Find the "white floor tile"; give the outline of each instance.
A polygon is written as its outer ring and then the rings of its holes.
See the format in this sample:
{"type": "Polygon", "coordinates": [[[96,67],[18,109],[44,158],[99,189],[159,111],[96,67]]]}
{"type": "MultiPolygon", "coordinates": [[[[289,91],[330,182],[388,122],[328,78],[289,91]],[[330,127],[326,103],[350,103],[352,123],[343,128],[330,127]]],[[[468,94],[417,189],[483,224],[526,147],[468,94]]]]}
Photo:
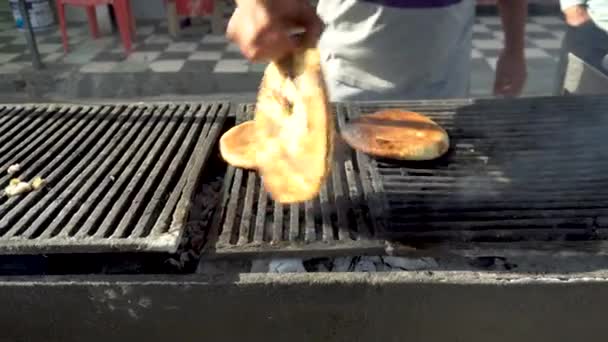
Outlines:
{"type": "Polygon", "coordinates": [[[0,63],[5,63],[10,61],[17,57],[20,54],[8,53],[0,53],[0,63]]]}
{"type": "Polygon", "coordinates": [[[496,70],[497,58],[491,57],[493,58],[486,58],[486,61],[492,70],[496,70]]]}
{"type": "Polygon", "coordinates": [[[482,33],[488,33],[492,31],[488,28],[488,27],[483,24],[475,24],[473,28],[473,32],[482,33]]]}
{"type": "Polygon", "coordinates": [[[217,35],[207,34],[209,35],[205,35],[202,40],[203,43],[225,43],[228,41],[225,36],[221,35],[217,35]]]}
{"type": "Polygon", "coordinates": [[[249,71],[249,64],[247,60],[243,59],[225,59],[219,61],[214,68],[214,72],[221,73],[243,73],[249,71]]]}
{"type": "Polygon", "coordinates": [[[497,24],[501,24],[501,20],[500,17],[496,17],[493,16],[489,17],[480,17],[479,20],[482,23],[487,24],[491,24],[495,25],[497,24]]]}
{"type": "Polygon", "coordinates": [[[151,62],[157,59],[160,54],[160,52],[132,52],[127,59],[127,61],[138,62],[151,62]]]}
{"type": "Polygon", "coordinates": [[[555,16],[535,16],[537,17],[532,17],[531,20],[537,23],[542,24],[564,24],[564,20],[562,18],[555,16]]]}
{"type": "Polygon", "coordinates": [[[475,48],[482,49],[489,49],[493,50],[498,49],[502,49],[503,45],[504,44],[500,41],[495,39],[489,40],[491,39],[474,39],[473,41],[473,45],[475,48]]]}
{"type": "Polygon", "coordinates": [[[216,61],[220,60],[222,56],[222,52],[216,51],[199,51],[192,53],[188,58],[188,60],[211,61],[216,61]]]}
{"type": "Polygon", "coordinates": [[[163,44],[172,42],[172,40],[170,36],[168,35],[153,35],[147,38],[146,37],[145,43],[152,44],[163,44]]]}
{"type": "Polygon", "coordinates": [[[61,58],[64,55],[63,52],[54,52],[56,53],[51,53],[47,55],[43,58],[43,62],[55,62],[61,58]]]}
{"type": "Polygon", "coordinates": [[[473,59],[479,58],[483,58],[483,54],[478,50],[476,49],[472,49],[471,54],[471,58],[475,58],[473,59]]]}
{"type": "Polygon", "coordinates": [[[116,62],[92,62],[87,64],[86,64],[80,68],[80,71],[84,73],[108,73],[112,71],[118,63],[116,62]]]}
{"type": "Polygon", "coordinates": [[[166,51],[171,52],[192,52],[196,50],[198,43],[182,42],[171,43],[167,48],[166,51]]]}
{"type": "Polygon", "coordinates": [[[238,45],[231,43],[232,44],[228,44],[226,48],[226,51],[231,52],[239,52],[240,54],[240,47],[239,49],[238,45]]]}
{"type": "Polygon", "coordinates": [[[0,74],[9,74],[16,73],[23,69],[26,65],[22,63],[3,63],[5,64],[0,64],[0,74]]]}
{"type": "Polygon", "coordinates": [[[24,34],[15,29],[10,29],[8,30],[1,30],[0,32],[0,36],[7,37],[15,37],[24,34]]]}
{"type": "Polygon", "coordinates": [[[37,45],[38,51],[41,53],[53,53],[58,51],[63,48],[61,44],[49,43],[42,43],[37,45]]]}
{"type": "Polygon", "coordinates": [[[560,39],[533,39],[532,42],[537,46],[541,48],[548,49],[557,49],[561,48],[562,42],[560,39]]]}
{"type": "Polygon", "coordinates": [[[541,49],[537,48],[525,48],[525,54],[526,58],[546,58],[551,57],[548,53],[541,49]]]}
{"type": "Polygon", "coordinates": [[[12,42],[11,40],[11,44],[16,45],[26,45],[27,43],[25,36],[17,36],[12,42]]]}
{"type": "Polygon", "coordinates": [[[178,72],[183,66],[185,62],[184,60],[164,60],[160,61],[157,61],[151,62],[149,66],[152,71],[156,72],[178,72]]]}
{"type": "Polygon", "coordinates": [[[526,26],[526,32],[548,32],[549,30],[543,26],[539,24],[533,23],[527,23],[526,26]]]}

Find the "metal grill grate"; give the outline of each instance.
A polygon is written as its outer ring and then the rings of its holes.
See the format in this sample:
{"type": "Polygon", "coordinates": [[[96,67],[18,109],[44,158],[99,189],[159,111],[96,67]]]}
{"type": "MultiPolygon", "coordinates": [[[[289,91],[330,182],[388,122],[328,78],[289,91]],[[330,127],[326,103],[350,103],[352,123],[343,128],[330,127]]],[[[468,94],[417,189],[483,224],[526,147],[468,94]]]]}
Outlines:
{"type": "MultiPolygon", "coordinates": [[[[377,195],[369,174],[369,160],[366,156],[348,151],[334,164],[333,171],[317,199],[299,204],[283,205],[273,202],[264,190],[257,172],[232,167],[228,168],[224,184],[222,198],[210,234],[206,257],[233,256],[287,256],[291,255],[311,257],[358,253],[379,253],[384,250],[384,243],[373,238],[382,228],[382,222],[374,219],[368,203],[375,203],[377,195]]],[[[253,106],[242,106],[237,114],[239,122],[252,117],[253,106]]],[[[337,106],[338,117],[344,118],[344,107],[337,106]]]]}
{"type": "Polygon", "coordinates": [[[18,177],[25,181],[41,175],[49,184],[42,189],[19,197],[0,197],[0,253],[95,252],[128,251],[142,250],[171,252],[176,250],[185,225],[195,186],[221,130],[228,111],[228,104],[172,103],[105,105],[0,105],[0,184],[4,189],[10,177],[6,171],[11,164],[20,163],[21,171],[18,177]]]}
{"type": "Polygon", "coordinates": [[[390,223],[384,237],[409,241],[499,242],[518,241],[584,240],[605,238],[608,225],[608,152],[605,144],[608,139],[608,97],[571,97],[538,99],[423,102],[351,105],[348,113],[352,117],[389,107],[399,107],[426,114],[447,129],[451,137],[452,150],[445,157],[433,162],[404,163],[382,160],[372,161],[388,204],[385,215],[390,223]]]}

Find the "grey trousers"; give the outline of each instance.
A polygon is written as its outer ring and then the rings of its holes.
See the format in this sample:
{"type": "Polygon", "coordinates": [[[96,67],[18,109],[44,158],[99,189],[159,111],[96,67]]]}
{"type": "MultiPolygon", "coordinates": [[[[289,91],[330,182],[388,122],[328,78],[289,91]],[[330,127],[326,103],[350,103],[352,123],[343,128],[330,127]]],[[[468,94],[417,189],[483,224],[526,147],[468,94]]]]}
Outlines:
{"type": "Polygon", "coordinates": [[[578,27],[568,26],[562,43],[562,47],[558,64],[558,75],[555,86],[554,94],[559,94],[563,85],[567,64],[567,56],[569,52],[573,54],[606,75],[608,75],[608,33],[597,26],[592,20],[578,27]]]}

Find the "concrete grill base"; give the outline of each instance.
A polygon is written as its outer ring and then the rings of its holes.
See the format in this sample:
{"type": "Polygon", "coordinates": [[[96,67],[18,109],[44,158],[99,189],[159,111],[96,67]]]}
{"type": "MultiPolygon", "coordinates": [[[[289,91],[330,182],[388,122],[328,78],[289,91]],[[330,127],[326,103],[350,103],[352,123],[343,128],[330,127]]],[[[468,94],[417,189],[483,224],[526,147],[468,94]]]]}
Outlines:
{"type": "Polygon", "coordinates": [[[560,273],[537,275],[465,272],[405,272],[386,274],[369,274],[227,275],[220,277],[192,277],[84,278],[41,278],[3,279],[0,283],[0,327],[3,341],[131,341],[135,339],[149,341],[467,341],[511,342],[516,341],[604,341],[603,313],[608,304],[608,272],[595,272],[568,274],[560,273]]]}

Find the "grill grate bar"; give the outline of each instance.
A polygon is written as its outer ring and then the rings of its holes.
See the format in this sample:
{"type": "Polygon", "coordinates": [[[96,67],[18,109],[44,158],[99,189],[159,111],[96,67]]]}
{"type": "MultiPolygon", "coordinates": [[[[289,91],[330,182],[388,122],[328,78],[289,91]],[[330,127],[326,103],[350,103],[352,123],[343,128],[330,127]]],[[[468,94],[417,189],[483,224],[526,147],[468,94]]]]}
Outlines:
{"type": "MultiPolygon", "coordinates": [[[[11,141],[18,143],[25,140],[24,138],[28,136],[34,126],[33,125],[29,125],[31,120],[32,116],[41,114],[36,108],[15,108],[5,115],[8,122],[4,123],[3,127],[0,127],[0,143],[2,155],[5,155],[9,151],[11,141]],[[13,139],[17,135],[18,140],[13,139]],[[29,126],[29,131],[27,128],[29,126]]],[[[54,120],[49,120],[48,125],[54,120]]],[[[38,118],[39,123],[42,118],[38,118]]],[[[47,117],[51,115],[48,113],[47,117]]]]}
{"type": "MultiPolygon", "coordinates": [[[[74,236],[78,229],[82,227],[79,223],[83,217],[87,217],[92,209],[100,198],[99,196],[95,196],[94,192],[99,190],[107,181],[112,182],[118,176],[114,171],[120,157],[124,155],[124,151],[133,145],[133,139],[139,134],[145,135],[145,132],[139,131],[141,127],[150,117],[151,108],[136,108],[132,114],[133,120],[129,120],[124,123],[126,126],[103,150],[100,154],[100,158],[96,158],[98,166],[88,169],[87,177],[81,177],[72,183],[70,190],[74,191],[78,190],[73,199],[66,204],[60,213],[49,225],[51,229],[58,238],[65,238],[69,236],[74,236]]],[[[90,154],[95,158],[94,152],[90,154]]]]}
{"type": "MultiPolygon", "coordinates": [[[[151,113],[144,111],[144,118],[148,117],[143,129],[135,135],[135,141],[128,145],[124,145],[123,150],[116,150],[112,154],[121,157],[111,170],[107,173],[99,173],[112,175],[113,178],[103,177],[101,184],[94,188],[92,193],[82,205],[77,212],[64,227],[70,235],[78,238],[82,238],[88,235],[93,236],[98,229],[101,222],[116,200],[116,195],[120,193],[133,173],[133,167],[139,164],[141,160],[148,152],[147,146],[149,146],[163,127],[159,123],[161,116],[165,108],[159,107],[151,113]]],[[[172,118],[176,107],[171,105],[168,111],[172,118]]]]}
{"type": "MultiPolygon", "coordinates": [[[[17,132],[22,132],[16,135],[12,132],[7,133],[7,138],[13,136],[13,143],[8,142],[4,145],[5,147],[1,152],[3,157],[0,160],[1,168],[6,169],[15,162],[19,162],[23,168],[29,163],[40,158],[47,150],[38,148],[43,144],[51,145],[61,137],[65,139],[64,132],[72,127],[74,127],[58,120],[48,120],[40,129],[33,132],[18,126],[17,132]],[[55,131],[62,126],[62,132],[55,131]],[[54,132],[54,134],[49,133],[54,132]]],[[[0,179],[0,183],[4,183],[11,177],[5,174],[0,179]]],[[[68,107],[58,113],[59,115],[66,114],[68,107]]],[[[72,120],[68,123],[77,124],[77,120],[72,120]]],[[[34,112],[33,115],[38,114],[34,112]]]]}
{"type": "MultiPolygon", "coordinates": [[[[166,148],[166,144],[170,141],[170,136],[182,136],[176,131],[184,121],[183,115],[189,106],[181,105],[172,110],[172,116],[165,122],[156,125],[151,135],[151,138],[146,140],[143,145],[134,158],[135,163],[131,163],[124,169],[123,173],[128,175],[124,178],[125,182],[118,181],[106,199],[108,201],[105,208],[111,209],[107,215],[113,220],[104,220],[99,226],[93,234],[94,237],[107,237],[113,235],[112,227],[124,227],[115,221],[126,212],[128,212],[129,203],[132,199],[133,193],[141,184],[142,179],[150,176],[149,172],[154,162],[158,162],[162,148],[166,148]]],[[[95,219],[95,211],[92,218],[95,219]]],[[[102,208],[104,203],[102,200],[102,208]]]]}
{"type": "Polygon", "coordinates": [[[314,226],[315,226],[314,217],[314,203],[311,201],[306,201],[305,204],[305,222],[306,226],[305,231],[305,242],[310,243],[316,240],[316,232],[314,226]]]}
{"type": "Polygon", "coordinates": [[[283,215],[283,205],[277,202],[274,202],[274,217],[272,233],[272,237],[271,239],[273,243],[277,243],[281,241],[283,239],[282,235],[283,215]]]}
{"type": "Polygon", "coordinates": [[[343,189],[342,183],[342,179],[340,173],[339,164],[335,161],[333,169],[338,171],[332,173],[332,185],[336,207],[338,227],[338,239],[343,241],[352,238],[347,228],[349,225],[347,217],[347,207],[346,196],[343,189]]]}
{"type": "Polygon", "coordinates": [[[247,183],[243,213],[241,219],[240,231],[239,238],[237,245],[243,245],[247,243],[252,237],[251,221],[253,216],[252,214],[254,198],[254,193],[256,185],[255,172],[251,171],[247,171],[247,183]]]}
{"type": "Polygon", "coordinates": [[[293,242],[298,240],[300,236],[300,226],[299,222],[300,210],[300,206],[298,203],[290,204],[290,212],[289,235],[289,242],[293,242]]]}
{"type": "Polygon", "coordinates": [[[449,101],[436,106],[434,102],[361,104],[348,109],[353,117],[388,107],[405,108],[426,114],[449,131],[453,147],[447,155],[436,161],[415,163],[373,160],[372,164],[379,177],[378,187],[386,196],[387,238],[404,238],[425,241],[451,240],[460,241],[509,241],[520,239],[532,240],[594,238],[599,219],[608,209],[608,153],[601,144],[608,122],[604,114],[608,108],[608,101],[598,96],[562,99],[550,98],[540,99],[449,101]],[[585,115],[580,115],[581,108],[585,108],[585,115]]]}
{"type": "MultiPolygon", "coordinates": [[[[25,201],[21,202],[22,207],[18,213],[20,214],[26,212],[38,214],[34,215],[28,215],[23,217],[18,221],[12,224],[13,228],[6,233],[7,237],[22,236],[29,238],[34,237],[41,229],[45,229],[46,225],[43,223],[48,220],[52,212],[69,196],[69,192],[65,188],[76,175],[76,172],[71,175],[63,176],[61,180],[56,183],[49,193],[45,194],[35,193],[37,196],[28,195],[25,201]],[[58,196],[61,192],[64,196],[58,196]],[[33,223],[29,223],[33,219],[35,219],[33,223]]],[[[82,157],[81,154],[88,146],[95,143],[104,132],[109,121],[97,126],[95,120],[91,120],[90,125],[96,132],[83,131],[74,144],[81,146],[73,153],[69,150],[54,157],[57,160],[64,161],[48,176],[47,181],[53,184],[60,176],[66,173],[74,163],[79,163],[74,168],[78,169],[82,168],[84,164],[77,161],[82,157]],[[83,138],[87,138],[83,143],[78,142],[83,138]],[[64,154],[68,159],[62,159],[64,154]]],[[[100,114],[105,114],[109,108],[103,108],[100,114]]]]}
{"type": "MultiPolygon", "coordinates": [[[[104,168],[102,163],[125,135],[133,122],[126,122],[125,117],[117,117],[119,111],[123,108],[116,107],[110,112],[109,117],[116,117],[117,119],[107,131],[104,125],[99,127],[98,131],[106,133],[100,138],[96,135],[91,135],[94,139],[108,143],[98,145],[82,158],[81,162],[63,178],[63,180],[53,187],[47,196],[52,202],[40,202],[31,210],[37,212],[42,208],[46,206],[46,208],[31,225],[34,227],[47,226],[40,236],[41,239],[48,239],[55,236],[59,233],[58,225],[67,218],[69,214],[82,199],[82,195],[88,193],[90,187],[82,182],[86,180],[90,183],[93,181],[92,176],[95,171],[104,168]],[[52,219],[50,223],[45,222],[52,219]]],[[[133,111],[132,106],[125,111],[133,111]]],[[[68,231],[63,231],[66,236],[68,231]]]]}
{"type": "Polygon", "coordinates": [[[331,176],[321,188],[319,196],[322,220],[322,241],[329,241],[334,240],[334,236],[332,227],[332,223],[330,217],[329,210],[332,205],[329,201],[328,194],[328,187],[331,180],[331,176]]]}
{"type": "MultiPolygon", "coordinates": [[[[69,164],[71,160],[77,157],[79,151],[84,150],[85,146],[81,145],[87,134],[77,135],[86,121],[82,121],[74,126],[68,126],[61,129],[56,133],[49,143],[45,143],[40,146],[38,151],[23,161],[22,167],[27,166],[21,177],[27,180],[38,174],[43,167],[53,171],[46,177],[47,182],[52,183],[58,178],[61,172],[61,165],[69,164]],[[63,137],[57,141],[60,133],[63,137]],[[42,154],[42,158],[34,159],[42,154]]],[[[2,217],[0,220],[0,232],[4,235],[13,236],[22,229],[17,226],[11,227],[13,222],[21,217],[30,206],[29,204],[41,196],[43,192],[34,192],[26,195],[24,201],[19,197],[8,198],[0,207],[0,214],[2,217]]],[[[1,179],[6,182],[10,176],[6,176],[1,179]]],[[[87,127],[87,132],[95,126],[90,124],[91,127],[87,127]]],[[[73,113],[76,109],[72,109],[69,113],[73,113]]],[[[89,107],[85,109],[88,112],[91,108],[89,107]]]]}
{"type": "MultiPolygon", "coordinates": [[[[231,227],[235,224],[237,205],[239,198],[239,191],[241,186],[243,175],[243,169],[237,169],[235,173],[235,179],[231,189],[230,196],[230,201],[228,202],[227,219],[226,224],[231,227]]],[[[220,243],[226,244],[233,243],[233,240],[237,237],[232,234],[222,234],[220,237],[220,243]]]]}
{"type": "MultiPolygon", "coordinates": [[[[193,124],[195,111],[199,110],[199,106],[191,106],[186,113],[184,122],[188,125],[179,125],[176,130],[170,132],[166,130],[160,137],[163,141],[162,145],[157,143],[153,154],[148,154],[148,156],[127,188],[126,192],[122,194],[123,201],[121,205],[125,205],[127,210],[113,232],[108,227],[102,227],[98,232],[105,231],[104,236],[123,237],[131,235],[140,236],[150,226],[140,220],[150,217],[150,209],[154,207],[166,190],[169,180],[166,176],[162,181],[162,175],[173,174],[179,165],[185,163],[184,156],[192,141],[195,132],[199,125],[193,124]],[[146,198],[149,207],[146,214],[136,210],[146,198]],[[132,190],[138,190],[137,195],[126,197],[132,190]],[[174,170],[166,172],[171,164],[174,170]],[[155,192],[157,196],[156,200],[151,199],[155,192]],[[139,224],[135,224],[137,219],[140,219],[139,224]],[[172,137],[179,137],[176,139],[169,139],[172,137]],[[181,143],[185,141],[190,143],[181,143]],[[143,181],[143,185],[139,184],[143,181]]],[[[175,120],[170,124],[176,124],[175,120]]]]}
{"type": "MultiPolygon", "coordinates": [[[[220,209],[216,211],[213,227],[208,236],[207,257],[258,255],[266,257],[271,256],[302,255],[319,256],[349,254],[354,250],[364,253],[383,250],[383,242],[374,239],[375,230],[371,226],[372,217],[368,213],[366,198],[367,188],[361,184],[362,180],[358,167],[365,163],[356,161],[354,154],[350,152],[344,156],[344,161],[336,161],[332,172],[321,189],[318,197],[312,200],[294,204],[284,205],[275,202],[270,199],[257,172],[247,171],[232,167],[228,168],[220,209]]],[[[237,124],[252,116],[253,106],[242,106],[237,114],[237,124]]]]}
{"type": "MultiPolygon", "coordinates": [[[[49,183],[43,189],[12,198],[0,198],[0,253],[73,252],[105,252],[133,250],[175,251],[184,228],[196,184],[227,116],[227,104],[186,104],[154,103],[150,104],[59,105],[0,106],[0,131],[4,133],[0,138],[5,144],[0,145],[0,149],[8,153],[0,154],[2,169],[15,162],[22,166],[21,179],[28,180],[35,175],[41,175],[49,183]]],[[[8,182],[9,175],[0,175],[0,182],[8,182]]]]}
{"type": "MultiPolygon", "coordinates": [[[[260,180],[260,189],[255,224],[256,232],[254,235],[254,242],[260,244],[264,241],[265,231],[265,218],[266,208],[268,201],[268,195],[263,185],[260,180]]],[[[226,222],[230,224],[230,221],[226,222]]],[[[228,218],[231,216],[227,216],[228,218]]]]}
{"type": "Polygon", "coordinates": [[[175,187],[181,191],[174,191],[169,198],[152,231],[153,236],[162,233],[166,233],[174,235],[180,238],[183,231],[183,226],[185,222],[192,203],[192,195],[195,190],[199,175],[211,153],[213,146],[209,141],[212,136],[214,140],[219,139],[219,135],[224,123],[224,118],[228,115],[229,104],[214,103],[209,110],[212,115],[207,114],[207,119],[196,145],[192,150],[194,154],[189,165],[185,170],[175,187]],[[167,222],[171,222],[167,230],[165,227],[167,222]],[[170,209],[175,207],[175,210],[170,209]]]}

